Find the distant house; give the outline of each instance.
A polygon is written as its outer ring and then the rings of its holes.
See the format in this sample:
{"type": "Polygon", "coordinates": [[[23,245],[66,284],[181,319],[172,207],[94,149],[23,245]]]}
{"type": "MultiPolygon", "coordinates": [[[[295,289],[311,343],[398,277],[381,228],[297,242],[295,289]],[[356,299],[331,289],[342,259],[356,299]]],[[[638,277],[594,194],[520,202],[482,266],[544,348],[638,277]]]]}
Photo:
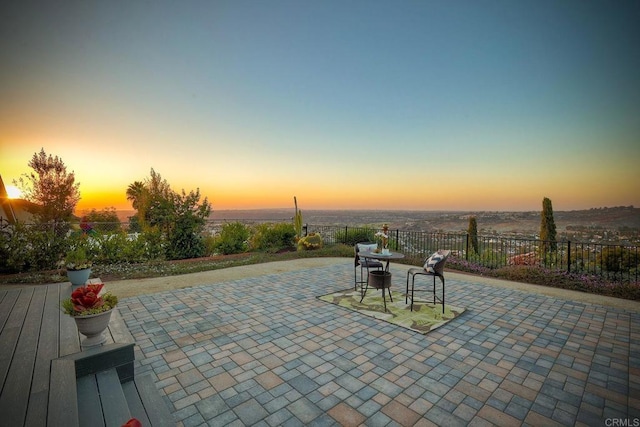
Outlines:
{"type": "Polygon", "coordinates": [[[19,221],[25,223],[32,222],[33,218],[33,212],[37,205],[22,199],[13,199],[9,198],[6,188],[1,176],[0,177],[0,224],[14,224],[19,221]]]}

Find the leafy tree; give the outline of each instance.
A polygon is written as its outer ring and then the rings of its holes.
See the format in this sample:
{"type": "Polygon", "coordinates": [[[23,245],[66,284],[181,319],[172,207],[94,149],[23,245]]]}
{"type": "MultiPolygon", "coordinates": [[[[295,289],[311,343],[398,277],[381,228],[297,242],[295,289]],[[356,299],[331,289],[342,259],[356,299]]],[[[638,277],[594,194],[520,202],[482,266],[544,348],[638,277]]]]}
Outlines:
{"type": "Polygon", "coordinates": [[[201,234],[204,229],[205,223],[211,212],[211,206],[206,197],[200,204],[200,189],[186,193],[183,189],[180,194],[173,191],[167,181],[163,179],[160,174],[151,169],[150,177],[142,182],[136,181],[127,188],[127,197],[137,211],[137,222],[144,232],[157,229],[166,240],[167,244],[165,248],[166,256],[170,259],[179,259],[203,256],[205,247],[201,234]]]}
{"type": "Polygon", "coordinates": [[[183,189],[181,194],[174,193],[171,197],[171,204],[169,216],[174,218],[174,222],[169,229],[168,256],[174,259],[194,258],[203,256],[206,248],[203,240],[202,233],[207,219],[212,211],[206,197],[202,204],[198,204],[200,197],[199,188],[195,192],[191,191],[187,194],[183,189]]]}
{"type": "Polygon", "coordinates": [[[545,197],[543,200],[543,209],[541,215],[541,221],[540,238],[542,242],[543,253],[546,253],[550,251],[556,251],[557,247],[556,238],[556,228],[553,215],[552,203],[551,200],[545,197]]]}
{"type": "Polygon", "coordinates": [[[52,221],[56,223],[68,221],[72,218],[75,207],[80,199],[79,184],[75,182],[75,176],[73,172],[68,172],[62,159],[48,155],[42,148],[39,153],[35,153],[27,165],[34,170],[29,174],[24,174],[17,183],[27,200],[38,205],[39,209],[33,213],[38,222],[44,223],[52,221]]]}
{"type": "Polygon", "coordinates": [[[99,211],[94,208],[88,213],[83,216],[81,220],[81,227],[83,231],[92,230],[103,232],[117,232],[121,231],[120,220],[117,215],[115,207],[106,208],[99,211]]]}
{"type": "Polygon", "coordinates": [[[140,181],[136,181],[129,185],[126,191],[127,200],[132,201],[132,207],[137,211],[136,215],[129,217],[129,230],[133,232],[141,232],[144,224],[145,226],[144,220],[146,213],[148,194],[147,189],[144,182],[140,181]]]}
{"type": "Polygon", "coordinates": [[[144,202],[147,192],[144,182],[136,181],[129,185],[126,191],[127,200],[130,200],[132,203],[132,207],[137,211],[144,202]]]}
{"type": "Polygon", "coordinates": [[[478,236],[477,225],[477,221],[475,216],[471,216],[469,219],[468,233],[472,249],[474,253],[479,254],[478,236]]]}

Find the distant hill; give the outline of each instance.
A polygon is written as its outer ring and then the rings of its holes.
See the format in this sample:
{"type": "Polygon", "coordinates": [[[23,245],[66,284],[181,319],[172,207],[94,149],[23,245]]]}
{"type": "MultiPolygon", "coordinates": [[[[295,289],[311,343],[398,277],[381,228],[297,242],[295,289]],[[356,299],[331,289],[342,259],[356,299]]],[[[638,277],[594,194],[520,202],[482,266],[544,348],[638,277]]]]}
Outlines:
{"type": "MultiPolygon", "coordinates": [[[[355,210],[302,210],[304,223],[320,225],[368,225],[379,226],[385,222],[393,229],[424,231],[433,231],[437,230],[451,232],[467,230],[470,215],[476,216],[479,230],[502,232],[538,232],[540,227],[540,211],[519,212],[483,211],[431,211],[355,210]]],[[[640,209],[631,206],[569,211],[554,211],[555,224],[559,232],[576,227],[599,227],[614,230],[624,227],[640,230],[640,209]]],[[[276,221],[293,219],[294,209],[281,209],[231,210],[214,211],[210,218],[214,220],[228,220],[276,221]]]]}
{"type": "MultiPolygon", "coordinates": [[[[466,231],[470,216],[476,216],[479,232],[516,233],[538,233],[540,228],[540,211],[514,212],[492,211],[416,211],[394,210],[303,210],[303,221],[308,224],[319,225],[369,225],[378,227],[386,223],[393,229],[420,231],[436,231],[453,232],[466,231]]],[[[624,228],[640,230],[640,208],[626,207],[598,208],[585,210],[563,211],[554,211],[554,218],[558,232],[587,228],[596,229],[618,230],[624,228]]],[[[284,221],[293,220],[294,208],[276,209],[230,210],[214,210],[209,218],[215,221],[284,221]]],[[[115,211],[122,222],[127,222],[129,217],[135,214],[134,210],[115,211]]]]}

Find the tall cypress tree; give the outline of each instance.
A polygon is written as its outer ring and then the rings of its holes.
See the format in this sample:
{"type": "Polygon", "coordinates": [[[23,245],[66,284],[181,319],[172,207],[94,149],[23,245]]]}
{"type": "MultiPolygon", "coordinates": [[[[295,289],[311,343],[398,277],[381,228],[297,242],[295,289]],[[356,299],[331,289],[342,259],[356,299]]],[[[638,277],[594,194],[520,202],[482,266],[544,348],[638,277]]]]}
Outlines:
{"type": "Polygon", "coordinates": [[[540,238],[542,241],[543,252],[554,251],[557,249],[556,236],[556,228],[553,216],[552,201],[546,197],[543,200],[543,209],[541,215],[541,221],[540,238]]]}
{"type": "Polygon", "coordinates": [[[468,233],[472,249],[477,254],[479,254],[478,240],[477,229],[477,221],[475,216],[471,216],[469,219],[468,233]]]}

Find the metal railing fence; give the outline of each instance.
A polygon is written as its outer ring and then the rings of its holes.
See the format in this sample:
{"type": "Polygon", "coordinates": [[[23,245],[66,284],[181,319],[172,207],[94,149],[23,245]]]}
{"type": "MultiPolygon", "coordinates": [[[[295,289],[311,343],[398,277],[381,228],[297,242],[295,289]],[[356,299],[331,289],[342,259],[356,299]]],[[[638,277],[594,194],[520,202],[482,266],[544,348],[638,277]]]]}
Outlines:
{"type": "MultiPolygon", "coordinates": [[[[471,264],[491,269],[497,269],[509,266],[537,266],[569,273],[586,274],[600,276],[612,281],[629,282],[638,282],[640,261],[640,245],[618,245],[595,243],[575,242],[568,240],[554,242],[531,239],[496,236],[478,236],[475,249],[468,233],[451,233],[396,230],[389,230],[389,245],[391,249],[403,252],[409,262],[420,263],[438,249],[451,249],[454,260],[463,260],[471,264]]],[[[375,241],[375,229],[362,227],[314,225],[305,225],[305,233],[317,232],[321,234],[326,245],[340,243],[352,245],[360,241],[375,241]]]]}

